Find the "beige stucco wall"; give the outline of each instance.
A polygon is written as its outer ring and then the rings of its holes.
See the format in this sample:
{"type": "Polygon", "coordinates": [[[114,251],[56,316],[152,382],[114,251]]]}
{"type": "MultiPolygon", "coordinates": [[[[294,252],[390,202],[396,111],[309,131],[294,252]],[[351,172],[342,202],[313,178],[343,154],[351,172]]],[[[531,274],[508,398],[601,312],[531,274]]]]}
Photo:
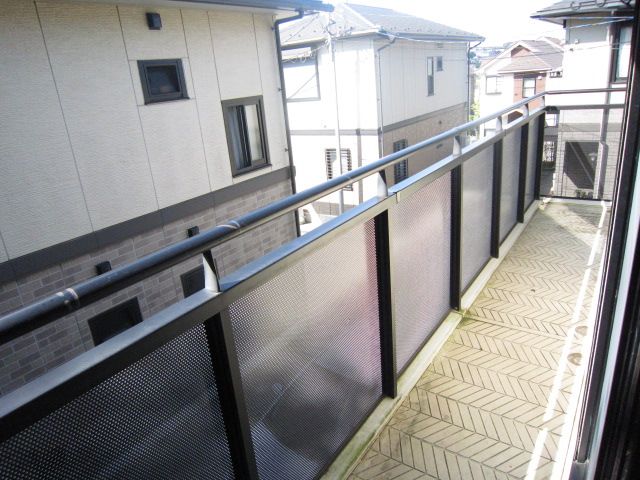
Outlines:
{"type": "Polygon", "coordinates": [[[217,10],[162,8],[152,7],[162,16],[163,30],[154,31],[147,29],[144,7],[103,4],[78,4],[55,1],[6,0],[0,10],[0,73],[2,122],[0,132],[0,262],[95,231],[287,165],[286,142],[271,15],[217,10]],[[220,100],[263,95],[270,157],[272,167],[232,179],[220,100]],[[189,99],[144,106],[137,60],[182,58],[189,99]]]}

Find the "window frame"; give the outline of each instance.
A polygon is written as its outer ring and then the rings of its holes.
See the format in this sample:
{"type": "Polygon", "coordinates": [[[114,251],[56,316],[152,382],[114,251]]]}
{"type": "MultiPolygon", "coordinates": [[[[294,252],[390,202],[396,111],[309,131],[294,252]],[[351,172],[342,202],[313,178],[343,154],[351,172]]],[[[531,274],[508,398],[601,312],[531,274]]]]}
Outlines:
{"type": "Polygon", "coordinates": [[[140,78],[145,105],[178,100],[189,99],[187,91],[182,59],[176,59],[142,60],[137,61],[140,78]],[[180,90],[176,92],[164,94],[152,94],[149,82],[148,67],[156,67],[159,66],[175,66],[177,78],[179,84],[180,90]]]}
{"type": "Polygon", "coordinates": [[[532,76],[528,75],[530,76],[523,76],[522,79],[522,98],[528,98],[536,94],[537,86],[537,76],[532,76]],[[528,80],[533,80],[533,93],[530,95],[526,95],[525,92],[526,88],[525,83],[528,80]]]}
{"type": "MultiPolygon", "coordinates": [[[[336,156],[336,148],[325,148],[325,165],[327,180],[335,178],[333,171],[333,167],[332,162],[329,161],[329,156],[333,151],[333,155],[336,156]]],[[[345,148],[341,147],[340,163],[342,160],[342,155],[346,153],[346,171],[343,170],[342,175],[353,170],[352,156],[350,148],[345,148]]],[[[353,191],[353,183],[344,187],[343,186],[343,190],[348,191],[353,191]]],[[[336,159],[332,161],[337,161],[337,157],[336,159]]]]}
{"type": "Polygon", "coordinates": [[[444,71],[443,64],[443,56],[437,56],[436,59],[436,72],[440,72],[444,71]]]}
{"type": "Polygon", "coordinates": [[[502,78],[504,78],[500,75],[486,75],[485,80],[485,94],[490,95],[498,94],[502,94],[502,78]],[[488,83],[489,79],[494,79],[496,80],[495,84],[495,88],[494,91],[489,91],[488,87],[488,83]]]}
{"type": "MultiPolygon", "coordinates": [[[[611,47],[612,49],[612,56],[610,78],[610,83],[626,83],[628,80],[628,69],[627,72],[627,76],[624,77],[618,76],[618,69],[620,58],[620,43],[621,33],[624,28],[628,28],[632,29],[632,22],[621,22],[615,27],[613,42],[611,47]]],[[[629,41],[629,45],[631,48],[631,38],[629,41]]]]}
{"type": "Polygon", "coordinates": [[[427,89],[427,96],[435,96],[435,57],[431,56],[426,57],[427,89]],[[428,71],[431,70],[431,73],[428,71]]]}
{"type": "Polygon", "coordinates": [[[321,96],[319,76],[318,58],[316,54],[301,59],[297,59],[283,60],[283,73],[285,76],[285,88],[286,86],[286,69],[293,68],[298,68],[304,66],[309,61],[313,60],[315,68],[315,79],[317,96],[311,97],[305,97],[291,98],[289,97],[290,93],[288,91],[286,101],[289,102],[304,102],[321,100],[321,96]],[[297,64],[293,63],[297,61],[297,64]]]}
{"type": "MultiPolygon", "coordinates": [[[[226,100],[222,101],[223,116],[231,169],[232,177],[236,177],[253,171],[271,166],[265,120],[264,115],[263,96],[246,97],[226,100]],[[258,123],[260,134],[260,139],[264,158],[254,161],[249,158],[251,165],[238,168],[233,146],[234,142],[231,130],[230,116],[235,112],[237,107],[255,105],[258,113],[258,123]]],[[[247,131],[239,132],[238,136],[243,144],[241,149],[246,152],[247,146],[247,131]]]]}

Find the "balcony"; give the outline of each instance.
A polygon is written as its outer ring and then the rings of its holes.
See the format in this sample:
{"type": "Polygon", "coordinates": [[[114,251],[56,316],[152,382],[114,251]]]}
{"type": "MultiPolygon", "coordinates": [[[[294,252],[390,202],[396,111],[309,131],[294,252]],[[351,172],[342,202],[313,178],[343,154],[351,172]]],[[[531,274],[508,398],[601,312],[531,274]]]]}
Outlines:
{"type": "Polygon", "coordinates": [[[318,186],[292,196],[66,290],[0,319],[0,342],[5,343],[194,256],[202,255],[206,273],[206,288],[1,398],[0,407],[0,478],[256,478],[267,479],[356,478],[547,478],[570,463],[593,335],[594,313],[599,300],[602,258],[608,224],[609,178],[616,165],[619,128],[613,124],[618,104],[553,104],[553,93],[536,95],[489,117],[465,124],[318,186]],[[378,176],[378,195],[227,277],[218,280],[209,249],[368,176],[378,176]],[[453,137],[453,154],[389,189],[380,172],[416,152],[453,137]],[[595,142],[598,146],[576,145],[555,152],[553,171],[545,146],[553,132],[572,131],[581,110],[597,113],[608,122],[608,132],[580,130],[580,139],[564,138],[563,143],[595,142]],[[493,136],[470,141],[479,124],[497,119],[498,129],[493,136]],[[530,110],[529,103],[543,98],[548,106],[530,110]],[[547,112],[557,117],[555,126],[546,126],[547,112]],[[539,194],[580,198],[563,201],[539,194]]]}

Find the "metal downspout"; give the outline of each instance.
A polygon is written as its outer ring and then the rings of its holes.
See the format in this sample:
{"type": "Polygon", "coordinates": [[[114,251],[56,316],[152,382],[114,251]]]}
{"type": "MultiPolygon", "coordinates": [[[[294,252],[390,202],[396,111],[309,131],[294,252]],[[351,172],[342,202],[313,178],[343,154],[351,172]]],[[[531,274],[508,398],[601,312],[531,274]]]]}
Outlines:
{"type": "MultiPolygon", "coordinates": [[[[274,25],[277,58],[280,81],[280,86],[285,124],[285,128],[287,147],[287,151],[290,169],[290,177],[292,193],[294,195],[297,191],[295,179],[295,166],[293,161],[292,146],[289,121],[284,73],[282,55],[281,41],[279,27],[282,24],[303,18],[305,14],[304,10],[300,9],[296,15],[281,19],[275,20],[274,25]]],[[[297,238],[301,236],[299,216],[297,209],[294,214],[296,233],[297,238]]]]}

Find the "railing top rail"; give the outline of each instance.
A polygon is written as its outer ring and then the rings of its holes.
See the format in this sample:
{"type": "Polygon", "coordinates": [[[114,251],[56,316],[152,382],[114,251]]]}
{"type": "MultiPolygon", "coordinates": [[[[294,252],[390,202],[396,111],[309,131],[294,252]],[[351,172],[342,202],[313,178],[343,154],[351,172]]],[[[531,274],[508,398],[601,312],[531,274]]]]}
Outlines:
{"type": "Polygon", "coordinates": [[[0,318],[0,345],[100,299],[227,241],[261,225],[387,168],[416,152],[462,134],[481,125],[527,105],[535,100],[547,95],[617,91],[625,91],[621,88],[569,90],[542,92],[491,114],[458,126],[377,160],[341,176],[292,195],[202,232],[198,235],[173,244],[132,262],[58,292],[0,318]]]}

